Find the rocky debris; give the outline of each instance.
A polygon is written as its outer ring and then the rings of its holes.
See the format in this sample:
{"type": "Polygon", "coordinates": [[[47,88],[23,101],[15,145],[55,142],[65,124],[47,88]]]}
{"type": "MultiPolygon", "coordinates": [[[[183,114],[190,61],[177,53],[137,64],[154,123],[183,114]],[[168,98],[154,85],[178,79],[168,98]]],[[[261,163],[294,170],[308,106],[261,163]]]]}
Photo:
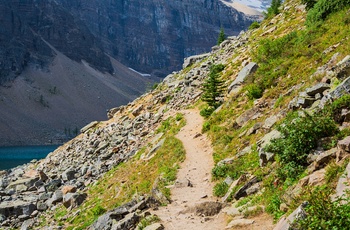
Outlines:
{"type": "Polygon", "coordinates": [[[213,216],[219,213],[223,207],[223,204],[219,202],[208,201],[199,204],[195,206],[195,211],[196,215],[203,216],[213,216]]]}
{"type": "Polygon", "coordinates": [[[325,97],[325,91],[329,89],[330,89],[330,85],[326,83],[319,83],[314,86],[306,89],[306,91],[299,93],[298,97],[294,98],[289,104],[289,108],[294,110],[296,109],[303,108],[307,108],[313,105],[314,101],[321,100],[324,95],[325,97]]]}
{"type": "Polygon", "coordinates": [[[325,167],[331,160],[336,158],[336,155],[338,150],[337,148],[333,148],[331,149],[326,151],[321,153],[322,154],[317,155],[316,159],[313,162],[313,163],[308,166],[308,172],[311,173],[315,171],[325,167]]]}
{"type": "Polygon", "coordinates": [[[256,63],[252,62],[250,63],[244,67],[243,68],[239,73],[236,78],[230,85],[228,88],[228,93],[231,93],[232,91],[233,90],[242,84],[246,78],[253,74],[258,69],[258,65],[256,63]]]}

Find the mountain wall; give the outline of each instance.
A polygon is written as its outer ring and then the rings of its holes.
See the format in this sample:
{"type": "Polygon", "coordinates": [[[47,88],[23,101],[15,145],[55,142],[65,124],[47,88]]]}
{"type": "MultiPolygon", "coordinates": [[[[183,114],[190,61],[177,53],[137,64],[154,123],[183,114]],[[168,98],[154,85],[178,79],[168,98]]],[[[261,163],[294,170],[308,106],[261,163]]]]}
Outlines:
{"type": "Polygon", "coordinates": [[[84,22],[95,36],[101,39],[103,46],[107,53],[123,63],[141,72],[151,73],[157,76],[164,76],[172,71],[180,69],[184,58],[192,55],[209,51],[211,46],[215,45],[219,33],[220,27],[224,28],[227,35],[236,35],[241,31],[246,29],[253,20],[247,17],[233,8],[226,5],[219,0],[197,0],[193,1],[185,0],[166,1],[162,0],[141,1],[137,0],[109,1],[100,1],[96,0],[88,1],[78,1],[60,0],[59,2],[75,16],[84,22]]]}

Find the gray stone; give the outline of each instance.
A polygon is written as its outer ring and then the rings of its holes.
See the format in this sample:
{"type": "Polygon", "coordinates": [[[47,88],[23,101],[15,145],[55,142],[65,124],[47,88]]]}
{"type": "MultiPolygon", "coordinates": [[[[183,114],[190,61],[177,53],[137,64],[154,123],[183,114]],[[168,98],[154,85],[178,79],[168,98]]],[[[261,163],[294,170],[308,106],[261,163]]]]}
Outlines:
{"type": "Polygon", "coordinates": [[[338,197],[347,196],[347,191],[349,191],[350,189],[350,183],[349,185],[350,177],[350,163],[349,163],[346,168],[344,173],[343,174],[339,179],[337,184],[336,191],[334,199],[338,197]]]}
{"type": "Polygon", "coordinates": [[[63,192],[60,190],[56,190],[53,195],[51,199],[52,199],[52,203],[55,204],[63,200],[63,192]]]}
{"type": "Polygon", "coordinates": [[[269,162],[273,162],[274,161],[274,157],[275,155],[276,154],[272,153],[265,151],[265,148],[260,148],[259,151],[259,163],[261,167],[266,166],[269,162]]]}
{"type": "Polygon", "coordinates": [[[58,179],[54,180],[53,180],[46,184],[44,185],[46,186],[44,186],[47,192],[53,192],[57,190],[62,183],[62,181],[58,179]]]}
{"type": "Polygon", "coordinates": [[[280,132],[276,130],[272,130],[272,131],[268,133],[262,138],[257,142],[257,145],[262,148],[266,147],[269,143],[270,145],[271,140],[281,138],[282,136],[280,132]]]}
{"type": "Polygon", "coordinates": [[[197,55],[188,57],[184,59],[183,68],[184,69],[190,66],[196,62],[200,61],[209,56],[210,54],[208,53],[204,53],[206,54],[197,55]]]}
{"type": "Polygon", "coordinates": [[[236,78],[230,85],[228,88],[228,93],[231,93],[231,91],[243,83],[246,78],[252,74],[258,69],[258,65],[256,63],[252,62],[251,62],[242,69],[239,73],[236,78]]]}
{"type": "Polygon", "coordinates": [[[247,122],[255,115],[258,113],[259,109],[255,107],[255,108],[250,109],[246,111],[242,114],[235,120],[237,124],[237,125],[241,127],[242,126],[247,122]]]}
{"type": "Polygon", "coordinates": [[[159,148],[162,147],[165,141],[165,138],[161,139],[147,154],[144,158],[145,159],[151,159],[159,148]]]}
{"type": "Polygon", "coordinates": [[[121,220],[117,222],[118,221],[113,221],[113,223],[111,229],[112,230],[120,230],[131,229],[135,229],[138,223],[141,218],[140,216],[135,213],[129,213],[121,220]]]}
{"type": "Polygon", "coordinates": [[[33,203],[29,202],[25,202],[20,200],[16,200],[14,201],[4,201],[0,203],[0,214],[5,216],[7,217],[11,216],[30,215],[35,209],[36,211],[36,207],[33,203]]]}
{"type": "Polygon", "coordinates": [[[7,186],[7,189],[11,189],[11,188],[15,189],[18,185],[23,185],[27,187],[29,187],[33,186],[35,182],[39,180],[39,178],[37,177],[33,178],[29,178],[23,179],[19,179],[11,183],[7,186]]]}
{"type": "Polygon", "coordinates": [[[278,121],[278,117],[276,116],[271,116],[267,118],[264,123],[263,128],[266,129],[271,129],[274,124],[278,121]]]}
{"type": "Polygon", "coordinates": [[[314,86],[306,89],[306,92],[308,96],[313,96],[313,97],[317,94],[323,94],[324,91],[328,89],[330,89],[330,85],[326,83],[319,83],[314,86]]]}
{"type": "Polygon", "coordinates": [[[25,220],[22,224],[20,230],[29,230],[33,228],[35,221],[32,219],[27,219],[29,220],[25,220]]]}
{"type": "Polygon", "coordinates": [[[273,230],[289,230],[290,228],[290,224],[294,222],[296,219],[305,218],[306,214],[305,210],[304,209],[308,204],[307,202],[303,202],[302,204],[287,217],[282,217],[274,228],[273,230]]]}
{"type": "Polygon", "coordinates": [[[69,169],[67,170],[66,171],[62,173],[62,177],[63,181],[69,181],[75,179],[75,177],[76,171],[74,170],[69,169]]]}
{"type": "Polygon", "coordinates": [[[77,193],[69,193],[65,195],[64,196],[63,201],[63,205],[67,208],[74,208],[79,206],[84,202],[87,197],[87,194],[85,193],[81,194],[77,193]]]}
{"type": "Polygon", "coordinates": [[[244,197],[248,195],[247,190],[248,189],[254,185],[254,184],[258,182],[258,178],[254,176],[246,183],[235,193],[233,197],[237,200],[238,200],[242,197],[244,197]]]}
{"type": "Polygon", "coordinates": [[[132,111],[133,116],[137,117],[141,112],[143,109],[143,105],[142,104],[140,105],[132,111]]]}
{"type": "Polygon", "coordinates": [[[79,131],[82,133],[84,133],[90,129],[95,127],[100,123],[98,121],[94,121],[85,126],[79,131]]]}
{"type": "Polygon", "coordinates": [[[38,201],[37,206],[37,210],[39,211],[43,211],[47,210],[48,206],[47,205],[44,201],[38,201]]]}

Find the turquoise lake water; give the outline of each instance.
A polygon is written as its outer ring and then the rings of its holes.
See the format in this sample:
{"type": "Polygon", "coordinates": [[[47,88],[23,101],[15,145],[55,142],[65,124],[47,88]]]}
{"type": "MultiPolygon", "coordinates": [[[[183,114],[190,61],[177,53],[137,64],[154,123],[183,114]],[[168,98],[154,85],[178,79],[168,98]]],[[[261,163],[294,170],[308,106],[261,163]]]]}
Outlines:
{"type": "Polygon", "coordinates": [[[0,147],[0,170],[9,169],[29,162],[34,159],[38,160],[44,158],[51,152],[55,150],[58,146],[56,145],[54,146],[26,146],[4,147],[0,147]]]}

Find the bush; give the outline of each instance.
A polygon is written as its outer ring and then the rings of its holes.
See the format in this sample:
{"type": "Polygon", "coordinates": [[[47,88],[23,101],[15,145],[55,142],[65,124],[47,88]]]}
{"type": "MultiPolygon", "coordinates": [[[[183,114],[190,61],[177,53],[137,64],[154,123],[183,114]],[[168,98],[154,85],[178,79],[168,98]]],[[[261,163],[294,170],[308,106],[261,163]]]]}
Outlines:
{"type": "Polygon", "coordinates": [[[252,23],[249,27],[248,29],[251,30],[255,29],[260,27],[260,26],[259,22],[255,21],[253,22],[252,23]]]}
{"type": "Polygon", "coordinates": [[[262,97],[263,93],[264,90],[259,86],[255,84],[251,84],[246,86],[247,94],[248,98],[252,100],[253,99],[257,99],[262,97]]]}
{"type": "Polygon", "coordinates": [[[338,11],[350,6],[350,0],[331,0],[333,1],[325,0],[319,0],[312,6],[314,7],[308,11],[306,23],[309,26],[311,26],[320,22],[321,22],[327,18],[327,16],[334,12],[338,11]]]}
{"type": "Polygon", "coordinates": [[[307,166],[307,156],[311,150],[317,147],[317,143],[320,138],[331,136],[335,135],[339,131],[334,120],[329,117],[326,117],[321,114],[317,114],[312,116],[304,112],[304,116],[300,116],[296,113],[290,113],[282,124],[276,128],[282,133],[282,138],[275,139],[271,141],[271,144],[266,147],[266,151],[268,151],[276,154],[279,161],[283,167],[281,170],[281,177],[283,177],[283,172],[286,173],[283,179],[289,178],[296,178],[305,166],[307,166]]]}
{"type": "Polygon", "coordinates": [[[222,197],[225,196],[226,192],[227,193],[229,186],[224,182],[220,182],[222,183],[218,183],[214,186],[213,190],[213,194],[218,197],[222,197]]]}
{"type": "Polygon", "coordinates": [[[203,124],[202,129],[202,133],[206,132],[210,130],[211,123],[209,121],[205,121],[203,124]]]}
{"type": "Polygon", "coordinates": [[[331,104],[326,106],[324,109],[325,114],[329,116],[332,116],[335,121],[339,123],[342,123],[343,121],[341,115],[342,109],[349,108],[350,108],[350,95],[348,94],[345,95],[337,99],[331,104]]]}
{"type": "Polygon", "coordinates": [[[208,108],[205,108],[200,111],[200,115],[206,118],[208,118],[215,110],[215,109],[211,107],[206,107],[208,108]]]}
{"type": "Polygon", "coordinates": [[[345,229],[349,229],[350,223],[350,211],[349,198],[339,198],[332,202],[331,197],[333,193],[332,189],[325,187],[318,187],[313,191],[311,191],[309,196],[307,208],[306,206],[305,210],[307,214],[306,219],[297,219],[292,225],[292,229],[327,229],[336,230],[345,229]]]}

